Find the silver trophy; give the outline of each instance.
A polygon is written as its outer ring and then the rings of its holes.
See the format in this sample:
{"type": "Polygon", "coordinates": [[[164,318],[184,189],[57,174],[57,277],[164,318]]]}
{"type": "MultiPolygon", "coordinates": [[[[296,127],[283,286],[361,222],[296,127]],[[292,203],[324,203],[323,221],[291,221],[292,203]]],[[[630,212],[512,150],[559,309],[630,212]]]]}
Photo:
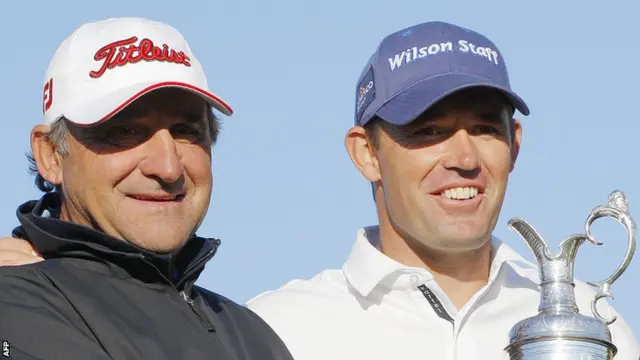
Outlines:
{"type": "Polygon", "coordinates": [[[624,194],[620,191],[615,191],[610,194],[606,205],[594,208],[586,220],[585,233],[570,236],[560,243],[560,252],[554,255],[537,231],[524,220],[517,218],[511,219],[507,225],[524,239],[533,252],[537,261],[540,279],[540,301],[537,315],[520,321],[513,326],[510,333],[510,344],[505,348],[510,360],[612,360],[617,352],[608,327],[616,318],[605,318],[598,312],[597,305],[598,301],[604,298],[613,298],[610,291],[611,286],[627,268],[634,254],[636,245],[636,226],[629,212],[629,206],[624,194]],[[603,244],[592,237],[591,226],[596,219],[609,216],[624,226],[628,235],[628,246],[624,260],[611,277],[601,281],[588,283],[600,289],[591,302],[591,311],[595,317],[580,314],[576,303],[574,289],[574,263],[579,247],[586,241],[598,246],[603,244]]]}

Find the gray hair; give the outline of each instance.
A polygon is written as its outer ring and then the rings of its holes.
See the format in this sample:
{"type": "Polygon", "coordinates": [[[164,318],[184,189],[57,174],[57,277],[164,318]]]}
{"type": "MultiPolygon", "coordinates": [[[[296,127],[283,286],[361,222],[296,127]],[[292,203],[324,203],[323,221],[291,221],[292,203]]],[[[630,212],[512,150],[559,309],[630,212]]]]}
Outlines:
{"type": "MultiPolygon", "coordinates": [[[[47,137],[55,148],[57,153],[62,157],[67,155],[69,151],[68,138],[67,136],[69,131],[68,125],[69,119],[62,117],[50,125],[49,130],[42,135],[47,137]]],[[[44,192],[61,191],[59,186],[52,184],[45,180],[39,172],[33,153],[30,152],[26,155],[29,162],[29,173],[35,176],[35,184],[38,189],[44,192]]],[[[211,108],[208,108],[207,117],[210,137],[212,146],[216,144],[220,132],[221,126],[220,120],[212,110],[211,108]]]]}

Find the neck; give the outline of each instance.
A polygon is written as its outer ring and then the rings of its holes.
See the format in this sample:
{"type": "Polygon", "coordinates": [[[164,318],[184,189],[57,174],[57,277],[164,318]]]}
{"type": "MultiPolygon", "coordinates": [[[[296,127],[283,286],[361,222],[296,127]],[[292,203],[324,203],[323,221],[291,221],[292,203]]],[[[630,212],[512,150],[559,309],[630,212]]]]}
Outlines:
{"type": "Polygon", "coordinates": [[[405,239],[395,232],[391,226],[380,225],[380,240],[381,250],[385,255],[406,266],[423,268],[429,271],[436,282],[454,305],[460,310],[488,281],[492,257],[491,241],[487,241],[481,248],[467,251],[449,252],[429,248],[410,239],[405,239]]]}

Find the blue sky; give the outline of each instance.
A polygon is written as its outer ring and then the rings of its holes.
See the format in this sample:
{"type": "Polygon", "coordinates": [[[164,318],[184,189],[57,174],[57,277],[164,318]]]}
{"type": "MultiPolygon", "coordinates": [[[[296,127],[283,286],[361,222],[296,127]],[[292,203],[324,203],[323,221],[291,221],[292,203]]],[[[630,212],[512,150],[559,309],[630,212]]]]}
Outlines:
{"type": "MultiPolygon", "coordinates": [[[[0,210],[0,228],[7,236],[16,224],[15,207],[22,202],[40,196],[27,172],[26,151],[31,127],[40,121],[43,75],[57,45],[82,22],[116,16],[141,16],[168,23],[181,31],[204,66],[212,89],[235,107],[235,116],[224,120],[222,136],[214,151],[215,192],[208,216],[199,233],[223,239],[220,250],[198,283],[242,303],[262,291],[273,289],[294,278],[307,278],[326,268],[340,267],[349,253],[359,227],[377,221],[368,184],[352,166],[343,145],[344,134],[352,123],[355,84],[363,66],[383,35],[429,19],[449,21],[484,33],[498,45],[510,70],[512,85],[531,107],[531,116],[521,119],[524,126],[522,150],[510,182],[504,209],[495,233],[529,259],[533,258],[525,243],[505,226],[509,218],[517,216],[529,220],[555,249],[563,237],[582,231],[588,211],[604,202],[612,189],[621,189],[629,196],[633,212],[640,220],[640,192],[637,161],[638,147],[637,88],[640,77],[637,61],[640,55],[636,34],[630,31],[640,9],[636,1],[594,2],[590,6],[581,1],[440,1],[408,0],[396,3],[377,0],[323,1],[183,1],[121,1],[42,1],[8,2],[0,16],[2,81],[0,88],[0,100],[5,128],[0,134],[1,163],[6,170],[0,181],[5,192],[0,210]]],[[[622,260],[626,245],[623,231],[610,220],[594,227],[604,247],[582,246],[575,273],[582,280],[604,280],[622,260]]],[[[640,331],[640,312],[636,311],[640,254],[613,287],[615,299],[611,302],[623,315],[638,335],[640,331]]]]}

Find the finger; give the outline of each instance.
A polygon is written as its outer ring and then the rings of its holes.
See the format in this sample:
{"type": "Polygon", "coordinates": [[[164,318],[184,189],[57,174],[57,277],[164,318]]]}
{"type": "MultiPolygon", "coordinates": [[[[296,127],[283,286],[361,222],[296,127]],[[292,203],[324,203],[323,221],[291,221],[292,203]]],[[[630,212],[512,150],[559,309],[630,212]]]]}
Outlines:
{"type": "Polygon", "coordinates": [[[37,252],[33,248],[30,243],[24,240],[15,238],[10,238],[6,237],[4,238],[0,238],[0,253],[6,251],[16,252],[20,252],[34,256],[38,256],[37,252]]]}
{"type": "Polygon", "coordinates": [[[0,254],[0,266],[10,266],[23,265],[35,263],[45,260],[41,258],[20,252],[8,251],[2,251],[0,254]]]}
{"type": "Polygon", "coordinates": [[[45,259],[30,257],[32,258],[26,258],[25,260],[15,261],[6,261],[0,260],[0,267],[22,266],[26,265],[33,264],[43,261],[45,259]]]}

